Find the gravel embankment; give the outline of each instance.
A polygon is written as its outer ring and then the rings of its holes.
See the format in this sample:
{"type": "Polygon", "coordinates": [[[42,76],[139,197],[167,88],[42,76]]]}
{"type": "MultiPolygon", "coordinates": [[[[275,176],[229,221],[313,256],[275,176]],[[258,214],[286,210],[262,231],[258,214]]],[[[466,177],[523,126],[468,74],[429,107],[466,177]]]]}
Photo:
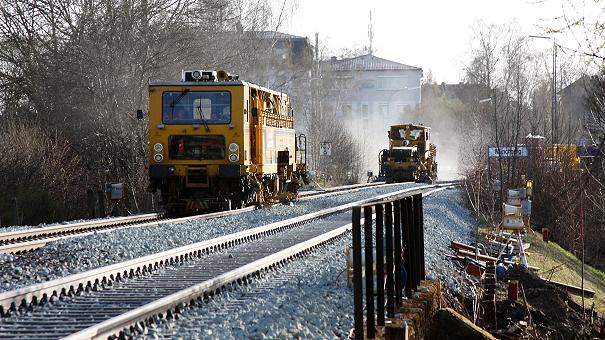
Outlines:
{"type": "Polygon", "coordinates": [[[425,267],[427,271],[427,278],[438,279],[451,290],[458,292],[461,288],[459,282],[460,272],[460,265],[444,255],[453,253],[449,247],[453,239],[469,244],[474,242],[476,220],[472,213],[465,207],[461,189],[449,189],[425,198],[423,204],[425,223],[425,267]]]}
{"type": "MultiPolygon", "coordinates": [[[[344,253],[351,240],[350,235],[318,251],[311,256],[289,263],[284,267],[232,292],[217,297],[204,305],[186,310],[177,321],[168,322],[148,331],[142,338],[146,339],[169,338],[183,339],[200,338],[226,339],[233,338],[345,338],[353,323],[353,299],[352,290],[346,287],[346,261],[344,253]]],[[[440,191],[424,199],[425,229],[425,247],[426,267],[430,272],[429,276],[437,276],[449,289],[458,289],[455,280],[451,279],[458,271],[456,265],[443,255],[453,238],[468,242],[472,241],[475,220],[463,205],[460,189],[440,191]]]]}
{"type": "Polygon", "coordinates": [[[371,188],[356,192],[298,202],[292,206],[278,205],[259,210],[212,220],[187,222],[176,224],[163,224],[149,227],[131,228],[55,241],[40,249],[23,255],[0,254],[0,292],[6,291],[33,284],[147,255],[185,245],[252,228],[319,210],[382,194],[396,191],[417,185],[412,183],[382,188],[371,188]]]}

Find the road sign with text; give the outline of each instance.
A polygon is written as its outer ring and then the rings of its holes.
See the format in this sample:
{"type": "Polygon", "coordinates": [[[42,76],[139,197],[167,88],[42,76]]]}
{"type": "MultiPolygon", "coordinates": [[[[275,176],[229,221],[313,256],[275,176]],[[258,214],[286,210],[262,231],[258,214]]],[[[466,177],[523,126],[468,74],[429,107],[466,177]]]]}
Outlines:
{"type": "Polygon", "coordinates": [[[525,146],[501,146],[497,147],[489,147],[488,152],[488,157],[501,158],[505,158],[528,157],[528,148],[525,146]]]}
{"type": "Polygon", "coordinates": [[[331,142],[321,142],[320,145],[320,155],[325,156],[331,156],[331,142]]]}

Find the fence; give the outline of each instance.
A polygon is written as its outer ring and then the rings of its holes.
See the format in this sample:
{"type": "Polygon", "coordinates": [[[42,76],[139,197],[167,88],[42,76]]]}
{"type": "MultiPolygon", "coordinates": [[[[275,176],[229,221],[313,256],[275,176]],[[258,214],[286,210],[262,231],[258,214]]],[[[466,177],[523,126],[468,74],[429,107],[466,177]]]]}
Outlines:
{"type": "Polygon", "coordinates": [[[366,204],[354,207],[352,220],[353,252],[354,317],[355,339],[363,339],[364,319],[364,308],[366,313],[367,337],[374,338],[376,333],[375,325],[385,326],[385,295],[386,297],[386,318],[395,318],[395,308],[401,306],[402,296],[411,297],[412,287],[416,287],[425,276],[422,194],[419,189],[390,200],[366,204]],[[363,296],[364,290],[362,270],[365,270],[365,309],[363,296]],[[363,214],[363,243],[362,240],[362,210],[363,214]],[[374,288],[374,278],[376,282],[376,294],[374,288]],[[384,254],[384,256],[375,256],[375,254],[384,254]],[[407,275],[402,274],[404,268],[407,275]],[[375,230],[373,221],[375,215],[375,230]]]}

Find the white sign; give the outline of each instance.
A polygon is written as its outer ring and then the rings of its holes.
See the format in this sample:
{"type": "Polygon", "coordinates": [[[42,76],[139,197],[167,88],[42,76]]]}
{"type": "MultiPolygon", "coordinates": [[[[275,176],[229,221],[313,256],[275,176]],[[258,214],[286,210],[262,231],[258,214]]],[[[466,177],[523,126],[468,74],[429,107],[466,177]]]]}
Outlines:
{"type": "Polygon", "coordinates": [[[526,146],[502,146],[498,147],[488,147],[488,157],[504,158],[527,157],[528,155],[528,150],[526,146]]]}
{"type": "Polygon", "coordinates": [[[111,192],[110,190],[112,200],[119,200],[123,198],[123,183],[112,183],[111,186],[111,192]]]}
{"type": "Polygon", "coordinates": [[[321,142],[320,145],[320,155],[327,156],[331,156],[331,142],[321,142]]]}

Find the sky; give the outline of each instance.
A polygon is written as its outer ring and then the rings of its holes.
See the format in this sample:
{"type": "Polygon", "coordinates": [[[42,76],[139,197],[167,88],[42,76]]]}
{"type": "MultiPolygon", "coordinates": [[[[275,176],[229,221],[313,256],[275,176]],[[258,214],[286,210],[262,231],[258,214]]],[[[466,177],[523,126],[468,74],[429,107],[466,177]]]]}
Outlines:
{"type": "MultiPolygon", "coordinates": [[[[334,52],[347,48],[359,48],[369,45],[368,30],[370,10],[372,14],[372,24],[374,33],[373,46],[374,54],[383,58],[422,68],[426,77],[430,69],[436,82],[457,83],[462,80],[463,70],[469,59],[469,53],[473,31],[480,19],[487,23],[504,24],[516,21],[524,34],[544,35],[544,27],[553,25],[557,17],[579,13],[587,14],[594,13],[593,0],[422,0],[415,1],[403,0],[375,0],[371,1],[349,0],[286,0],[286,4],[295,8],[291,16],[278,30],[300,36],[307,36],[314,45],[315,33],[319,33],[320,46],[334,52]],[[569,2],[573,3],[576,8],[572,9],[569,2]]],[[[552,44],[548,40],[534,39],[536,51],[551,49],[552,44]]],[[[578,46],[574,38],[559,36],[557,42],[567,46],[578,46]]],[[[284,0],[273,0],[274,9],[280,9],[284,0]]]]}

